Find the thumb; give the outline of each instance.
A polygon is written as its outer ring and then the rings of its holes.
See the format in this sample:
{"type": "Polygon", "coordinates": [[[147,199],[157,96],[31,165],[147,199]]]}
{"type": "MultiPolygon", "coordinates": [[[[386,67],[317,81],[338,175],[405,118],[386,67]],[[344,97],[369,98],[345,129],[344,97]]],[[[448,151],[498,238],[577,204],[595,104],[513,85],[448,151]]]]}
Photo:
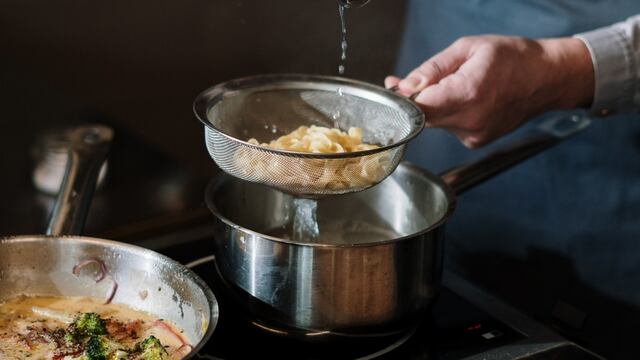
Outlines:
{"type": "Polygon", "coordinates": [[[399,83],[400,79],[398,77],[394,76],[387,76],[384,81],[385,88],[389,89],[395,86],[399,83]]]}
{"type": "Polygon", "coordinates": [[[458,40],[450,46],[423,63],[409,74],[406,78],[401,80],[398,85],[400,89],[406,92],[412,93],[420,91],[430,85],[435,84],[447,76],[454,72],[467,60],[470,53],[470,45],[468,41],[458,40]]]}

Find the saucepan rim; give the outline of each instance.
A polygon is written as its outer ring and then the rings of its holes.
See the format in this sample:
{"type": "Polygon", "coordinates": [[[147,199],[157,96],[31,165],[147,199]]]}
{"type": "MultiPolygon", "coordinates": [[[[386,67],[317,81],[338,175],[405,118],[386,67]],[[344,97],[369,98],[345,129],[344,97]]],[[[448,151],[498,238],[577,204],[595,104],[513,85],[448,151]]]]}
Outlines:
{"type": "MultiPolygon", "coordinates": [[[[457,200],[453,189],[438,176],[407,161],[402,161],[398,166],[420,174],[440,188],[448,202],[447,209],[438,220],[434,222],[429,226],[417,232],[386,240],[351,244],[338,244],[312,243],[300,242],[268,235],[262,233],[245,227],[235,223],[221,213],[215,204],[214,196],[213,195],[226,179],[230,179],[243,182],[257,186],[265,186],[271,191],[280,191],[265,185],[253,183],[233,177],[223,172],[221,172],[212,179],[208,184],[205,190],[205,203],[214,216],[222,221],[227,225],[233,228],[258,237],[262,239],[269,240],[289,245],[304,246],[319,248],[341,248],[370,247],[391,244],[398,242],[415,238],[432,231],[445,223],[455,210],[457,200]]],[[[338,195],[336,196],[354,196],[354,194],[338,195]]],[[[283,193],[283,195],[290,196],[289,194],[283,193]]],[[[373,189],[362,190],[369,191],[373,189]]]]}

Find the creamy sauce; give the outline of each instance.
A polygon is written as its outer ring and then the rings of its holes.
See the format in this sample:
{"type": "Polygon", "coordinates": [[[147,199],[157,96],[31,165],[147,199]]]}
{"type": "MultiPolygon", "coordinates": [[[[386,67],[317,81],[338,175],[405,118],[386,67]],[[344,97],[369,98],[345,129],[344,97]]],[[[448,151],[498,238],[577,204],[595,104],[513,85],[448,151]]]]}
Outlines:
{"type": "MultiPolygon", "coordinates": [[[[150,336],[155,336],[166,349],[167,356],[163,359],[176,360],[183,358],[192,349],[176,327],[167,322],[162,321],[144,312],[138,311],[119,304],[102,304],[103,300],[84,297],[30,297],[22,296],[0,303],[0,359],[43,359],[62,360],[83,359],[84,349],[80,346],[70,348],[61,346],[61,335],[70,325],[79,313],[97,313],[105,322],[107,333],[106,337],[115,342],[123,349],[133,349],[137,343],[150,336]]],[[[122,351],[116,359],[137,359],[135,352],[122,351]]]]}

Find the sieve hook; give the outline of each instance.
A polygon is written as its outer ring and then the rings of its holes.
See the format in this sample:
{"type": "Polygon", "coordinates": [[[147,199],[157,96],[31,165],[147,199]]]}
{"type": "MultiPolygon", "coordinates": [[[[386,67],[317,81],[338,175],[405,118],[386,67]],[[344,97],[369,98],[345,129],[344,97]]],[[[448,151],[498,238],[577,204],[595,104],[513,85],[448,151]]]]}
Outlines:
{"type": "MultiPolygon", "coordinates": [[[[420,93],[422,91],[418,91],[410,95],[408,98],[409,99],[413,101],[415,101],[415,100],[420,93]]],[[[397,92],[395,91],[399,90],[399,86],[397,84],[392,87],[387,89],[393,92],[397,92]]]]}

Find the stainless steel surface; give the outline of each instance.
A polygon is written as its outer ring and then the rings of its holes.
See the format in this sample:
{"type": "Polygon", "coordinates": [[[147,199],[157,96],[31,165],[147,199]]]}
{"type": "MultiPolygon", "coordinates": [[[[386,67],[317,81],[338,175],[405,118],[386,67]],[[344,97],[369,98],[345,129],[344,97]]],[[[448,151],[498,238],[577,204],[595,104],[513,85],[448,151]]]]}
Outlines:
{"type": "MultiPolygon", "coordinates": [[[[439,178],[403,162],[391,176],[378,185],[362,192],[318,200],[317,216],[321,235],[328,228],[320,242],[300,244],[286,239],[265,235],[277,229],[287,228],[292,220],[290,214],[293,197],[268,187],[239,180],[228,175],[222,175],[211,181],[206,194],[207,204],[216,217],[214,240],[218,265],[223,276],[243,291],[272,309],[275,318],[269,320],[313,331],[328,331],[334,334],[352,335],[365,333],[379,334],[404,330],[436,295],[440,282],[443,230],[441,224],[453,209],[454,198],[439,178]],[[374,241],[360,233],[344,234],[352,225],[370,235],[372,228],[376,230],[374,241]],[[352,243],[355,236],[359,242],[352,243]]],[[[255,313],[260,317],[266,313],[255,313]]]]}
{"type": "Polygon", "coordinates": [[[218,166],[227,173],[245,180],[265,184],[298,196],[314,198],[363,190],[380,182],[393,171],[402,158],[407,143],[423,129],[424,116],[418,107],[408,99],[376,86],[362,82],[337,77],[287,74],[283,75],[265,75],[233,80],[207,89],[197,97],[194,103],[194,111],[197,117],[205,126],[205,140],[209,153],[218,166]],[[315,125],[346,130],[352,127],[362,128],[362,140],[366,143],[381,145],[377,149],[344,153],[321,154],[272,149],[247,143],[251,137],[262,143],[271,141],[304,125],[308,126],[315,125]]]}
{"type": "Polygon", "coordinates": [[[510,161],[496,161],[493,154],[465,168],[473,171],[453,171],[444,175],[448,185],[435,175],[406,163],[401,163],[393,174],[378,185],[362,192],[320,199],[317,212],[320,237],[314,242],[292,241],[287,234],[291,232],[293,197],[262,185],[246,182],[221,173],[207,187],[206,202],[215,217],[215,253],[222,276],[250,299],[249,309],[257,316],[271,313],[270,321],[305,330],[345,335],[362,334],[379,334],[385,331],[398,331],[416,318],[415,314],[425,309],[436,295],[440,282],[444,223],[455,207],[454,190],[461,191],[549,147],[535,145],[542,139],[557,141],[587,126],[588,119],[578,118],[571,121],[577,124],[574,131],[563,133],[545,130],[553,119],[545,123],[541,135],[510,148],[510,161]]]}
{"type": "MultiPolygon", "coordinates": [[[[35,164],[33,171],[32,180],[35,187],[41,192],[48,195],[55,196],[59,193],[65,174],[69,153],[68,149],[69,145],[68,133],[63,131],[49,131],[39,136],[36,144],[32,147],[31,152],[32,159],[35,164]]],[[[108,165],[106,160],[101,167],[96,187],[96,190],[103,187],[108,165]]]]}
{"type": "Polygon", "coordinates": [[[64,178],[46,231],[47,235],[76,235],[82,232],[100,170],[103,164],[113,138],[113,131],[108,127],[96,125],[86,125],[88,126],[77,127],[68,134],[70,143],[69,152],[64,178]]]}
{"type": "MultiPolygon", "coordinates": [[[[218,306],[214,295],[205,283],[186,267],[164,256],[149,250],[134,246],[106,240],[77,236],[52,235],[48,236],[17,236],[0,239],[0,302],[19,295],[66,296],[88,296],[108,299],[109,294],[116,290],[112,301],[145,311],[161,319],[167,319],[183,330],[185,336],[194,348],[189,357],[193,357],[213,332],[218,318],[218,306]],[[108,273],[104,281],[94,281],[101,268],[97,265],[87,265],[77,277],[73,272],[74,265],[96,258],[105,264],[108,273]]],[[[67,170],[49,228],[52,234],[62,231],[81,232],[99,170],[105,158],[112,135],[110,128],[98,126],[86,126],[75,129],[71,134],[70,153],[67,170]]]]}
{"type": "Polygon", "coordinates": [[[69,237],[20,236],[0,239],[0,302],[19,295],[64,296],[87,296],[105,299],[113,284],[108,278],[96,284],[94,277],[98,271],[98,266],[86,266],[77,277],[72,272],[74,266],[87,259],[98,259],[104,262],[110,275],[118,284],[113,303],[119,303],[147,312],[160,319],[166,319],[184,331],[184,335],[197,350],[211,334],[216,325],[218,314],[217,302],[212,292],[203,281],[187,268],[168,258],[152,251],[131,245],[106,240],[77,236],[69,237]]]}

